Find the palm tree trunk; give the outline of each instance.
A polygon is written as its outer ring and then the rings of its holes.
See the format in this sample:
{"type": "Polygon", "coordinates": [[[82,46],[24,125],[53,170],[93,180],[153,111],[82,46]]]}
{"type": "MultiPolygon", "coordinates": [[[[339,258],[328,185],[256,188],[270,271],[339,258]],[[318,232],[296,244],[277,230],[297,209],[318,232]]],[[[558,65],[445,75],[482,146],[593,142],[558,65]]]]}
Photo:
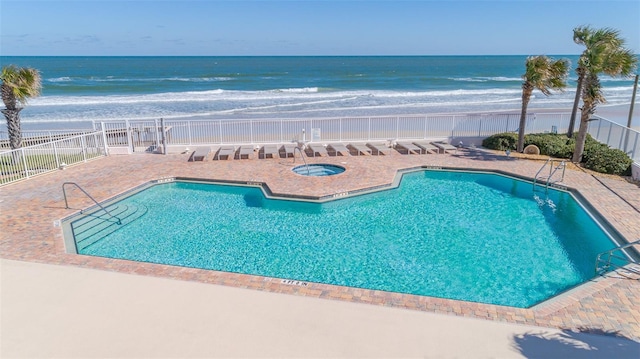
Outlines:
{"type": "Polygon", "coordinates": [[[527,86],[527,84],[523,84],[522,102],[522,106],[519,125],[518,133],[517,152],[522,153],[524,149],[524,140],[526,123],[527,111],[528,104],[533,90],[532,86],[527,86]]]}
{"type": "Polygon", "coordinates": [[[586,72],[580,66],[575,70],[578,74],[577,85],[575,97],[571,115],[570,121],[567,132],[567,137],[571,138],[573,135],[575,125],[575,121],[578,107],[581,96],[582,90],[583,82],[586,72]]]}
{"type": "Polygon", "coordinates": [[[4,115],[7,121],[7,128],[9,139],[9,143],[12,150],[14,150],[22,147],[22,134],[19,114],[22,108],[18,108],[14,110],[4,109],[0,110],[4,115]]]}
{"type": "Polygon", "coordinates": [[[582,160],[588,127],[589,118],[593,108],[595,104],[588,102],[583,104],[583,107],[581,113],[581,117],[580,124],[578,132],[576,139],[576,143],[572,159],[572,163],[580,163],[582,160]]]}

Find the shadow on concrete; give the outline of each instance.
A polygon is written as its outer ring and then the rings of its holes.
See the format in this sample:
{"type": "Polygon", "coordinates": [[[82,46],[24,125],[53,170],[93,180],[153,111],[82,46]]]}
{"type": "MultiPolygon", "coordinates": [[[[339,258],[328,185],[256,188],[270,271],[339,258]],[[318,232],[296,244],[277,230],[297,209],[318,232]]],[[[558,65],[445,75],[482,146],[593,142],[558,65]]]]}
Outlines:
{"type": "Polygon", "coordinates": [[[512,347],[527,358],[579,358],[584,359],[599,358],[640,358],[640,343],[632,340],[616,331],[608,331],[590,328],[578,328],[577,331],[563,330],[559,333],[531,332],[514,336],[512,347]]]}
{"type": "Polygon", "coordinates": [[[505,153],[497,153],[485,151],[478,149],[467,148],[467,149],[460,150],[451,156],[457,157],[483,161],[516,161],[517,158],[509,156],[505,153]]]}

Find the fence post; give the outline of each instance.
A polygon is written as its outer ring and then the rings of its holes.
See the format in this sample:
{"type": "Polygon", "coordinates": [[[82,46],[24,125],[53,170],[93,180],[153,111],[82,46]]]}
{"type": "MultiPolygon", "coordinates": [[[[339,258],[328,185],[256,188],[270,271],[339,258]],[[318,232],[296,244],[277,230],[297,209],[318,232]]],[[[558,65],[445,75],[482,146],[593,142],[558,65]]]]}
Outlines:
{"type": "Polygon", "coordinates": [[[131,131],[130,124],[128,118],[127,120],[126,118],[125,123],[127,138],[127,145],[129,149],[132,153],[135,151],[133,144],[132,134],[131,131]]]}
{"type": "Polygon", "coordinates": [[[57,149],[56,142],[52,141],[54,152],[54,156],[56,160],[56,167],[60,168],[60,164],[59,157],[57,149]]]}
{"type": "Polygon", "coordinates": [[[82,148],[83,160],[85,163],[87,160],[87,155],[86,136],[81,136],[81,144],[82,148]]]}
{"type": "Polygon", "coordinates": [[[22,160],[25,174],[26,179],[27,178],[29,178],[28,166],[26,160],[26,156],[23,148],[20,148],[20,152],[21,154],[20,156],[22,160]]]}
{"type": "Polygon", "coordinates": [[[166,139],[165,128],[164,120],[162,117],[160,120],[160,127],[161,135],[163,150],[163,154],[166,155],[168,154],[167,147],[166,139]]]}
{"type": "Polygon", "coordinates": [[[102,134],[103,142],[103,146],[104,154],[107,155],[108,155],[108,144],[107,140],[106,131],[104,124],[104,122],[101,122],[102,134]]]}

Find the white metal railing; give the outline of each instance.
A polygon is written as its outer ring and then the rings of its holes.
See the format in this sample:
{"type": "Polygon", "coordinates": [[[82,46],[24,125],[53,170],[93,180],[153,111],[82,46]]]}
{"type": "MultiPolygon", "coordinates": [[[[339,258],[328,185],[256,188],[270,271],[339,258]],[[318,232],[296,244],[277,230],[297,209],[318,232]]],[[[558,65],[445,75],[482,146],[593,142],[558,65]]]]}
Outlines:
{"type": "MultiPolygon", "coordinates": [[[[212,120],[126,120],[95,123],[96,130],[104,130],[108,147],[128,147],[132,152],[153,150],[161,145],[162,133],[163,128],[167,146],[183,146],[202,145],[283,143],[299,141],[326,142],[362,141],[435,138],[487,137],[496,133],[518,131],[520,114],[510,113],[502,114],[420,115],[334,118],[291,119],[212,120]]],[[[565,132],[569,122],[569,113],[542,113],[528,115],[526,133],[565,132]]]]}
{"type": "Polygon", "coordinates": [[[64,169],[66,166],[81,162],[85,162],[90,159],[106,155],[106,145],[102,132],[98,131],[82,135],[74,136],[58,140],[8,151],[0,152],[0,186],[37,175],[59,169],[64,169]]]}
{"type": "MultiPolygon", "coordinates": [[[[66,138],[94,132],[92,129],[62,129],[58,130],[34,130],[22,131],[22,147],[26,147],[66,138]]],[[[9,137],[8,132],[0,130],[0,150],[10,150],[9,137]]]]}
{"type": "Polygon", "coordinates": [[[598,116],[592,116],[592,117],[589,123],[588,132],[592,137],[600,142],[608,145],[613,148],[619,149],[623,151],[636,162],[640,164],[640,132],[598,116]]]}

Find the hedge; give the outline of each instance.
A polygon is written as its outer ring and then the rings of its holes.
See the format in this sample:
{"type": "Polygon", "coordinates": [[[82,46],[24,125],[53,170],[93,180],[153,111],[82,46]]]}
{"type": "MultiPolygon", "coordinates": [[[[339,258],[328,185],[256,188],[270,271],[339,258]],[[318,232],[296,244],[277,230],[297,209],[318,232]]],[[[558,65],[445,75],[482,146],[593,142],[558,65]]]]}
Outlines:
{"type": "MultiPolygon", "coordinates": [[[[611,148],[605,144],[598,142],[589,135],[587,135],[583,156],[582,163],[584,167],[601,173],[620,175],[630,175],[632,160],[627,154],[620,150],[611,148]]],[[[575,138],[569,138],[563,134],[543,133],[545,134],[531,134],[525,135],[524,145],[536,145],[540,150],[540,154],[558,158],[571,159],[575,148],[575,138]]],[[[495,150],[503,151],[508,149],[515,150],[517,143],[517,133],[508,132],[496,134],[484,139],[482,143],[483,147],[495,150]]]]}

